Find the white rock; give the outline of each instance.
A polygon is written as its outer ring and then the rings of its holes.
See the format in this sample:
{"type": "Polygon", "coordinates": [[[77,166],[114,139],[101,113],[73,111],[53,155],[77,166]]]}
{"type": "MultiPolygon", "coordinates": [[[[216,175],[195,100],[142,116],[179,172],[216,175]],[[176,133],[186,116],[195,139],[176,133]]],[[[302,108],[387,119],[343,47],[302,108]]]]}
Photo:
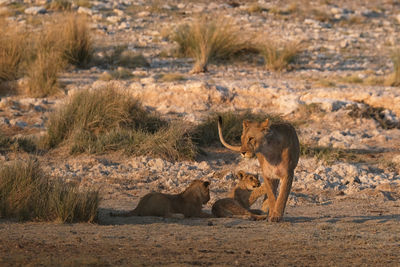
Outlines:
{"type": "Polygon", "coordinates": [[[93,11],[89,8],[80,6],[77,11],[77,13],[81,14],[85,14],[91,16],[93,15],[93,11]]]}
{"type": "Polygon", "coordinates": [[[35,7],[30,7],[24,10],[24,13],[29,15],[33,15],[42,14],[46,13],[48,11],[42,6],[33,6],[35,7]]]}

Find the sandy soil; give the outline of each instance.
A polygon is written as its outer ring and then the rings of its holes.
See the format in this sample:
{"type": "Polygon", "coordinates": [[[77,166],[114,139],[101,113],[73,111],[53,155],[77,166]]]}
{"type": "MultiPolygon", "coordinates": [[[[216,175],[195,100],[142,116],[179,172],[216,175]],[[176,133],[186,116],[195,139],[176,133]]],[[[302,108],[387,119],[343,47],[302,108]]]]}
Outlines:
{"type": "Polygon", "coordinates": [[[256,222],[238,219],[167,219],[148,217],[112,218],[108,216],[109,209],[101,209],[100,225],[82,224],[22,223],[0,222],[0,266],[48,265],[57,266],[76,266],[80,265],[101,266],[155,266],[159,265],[182,266],[192,265],[215,266],[398,266],[400,259],[400,201],[389,201],[385,202],[353,199],[348,198],[321,205],[288,206],[284,222],[280,223],[256,222]]]}

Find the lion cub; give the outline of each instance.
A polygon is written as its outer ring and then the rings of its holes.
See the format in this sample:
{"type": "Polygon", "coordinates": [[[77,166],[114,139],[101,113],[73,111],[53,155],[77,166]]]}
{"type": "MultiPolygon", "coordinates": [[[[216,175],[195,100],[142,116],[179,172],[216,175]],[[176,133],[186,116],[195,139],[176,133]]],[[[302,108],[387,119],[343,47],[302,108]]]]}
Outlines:
{"type": "Polygon", "coordinates": [[[265,195],[264,187],[260,186],[260,182],[255,175],[247,173],[243,171],[239,171],[237,174],[239,181],[237,185],[233,189],[228,198],[224,198],[216,201],[212,207],[212,212],[214,216],[219,217],[238,217],[248,219],[259,220],[263,220],[267,218],[267,215],[260,215],[260,211],[256,211],[250,210],[250,206],[256,201],[259,196],[265,195]]]}
{"type": "Polygon", "coordinates": [[[183,213],[183,217],[211,217],[211,215],[202,211],[202,205],[207,203],[210,198],[209,187],[210,183],[208,181],[194,180],[184,191],[178,194],[167,194],[155,192],[149,193],[141,198],[137,206],[134,210],[125,213],[115,214],[111,213],[110,216],[149,216],[172,217],[181,218],[183,213]]]}

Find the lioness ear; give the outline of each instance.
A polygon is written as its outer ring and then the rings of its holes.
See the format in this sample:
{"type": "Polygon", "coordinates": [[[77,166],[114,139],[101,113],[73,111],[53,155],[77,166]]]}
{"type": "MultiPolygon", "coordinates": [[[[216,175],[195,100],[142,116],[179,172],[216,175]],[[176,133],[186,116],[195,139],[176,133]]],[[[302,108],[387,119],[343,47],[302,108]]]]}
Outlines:
{"type": "Polygon", "coordinates": [[[270,122],[268,118],[263,122],[262,121],[261,126],[263,130],[267,130],[265,129],[269,128],[270,124],[270,122]]]}
{"type": "Polygon", "coordinates": [[[203,184],[206,188],[210,185],[210,182],[206,181],[204,181],[203,184]]]}
{"type": "Polygon", "coordinates": [[[243,129],[247,128],[249,125],[249,121],[248,120],[244,120],[243,123],[243,129]]]}

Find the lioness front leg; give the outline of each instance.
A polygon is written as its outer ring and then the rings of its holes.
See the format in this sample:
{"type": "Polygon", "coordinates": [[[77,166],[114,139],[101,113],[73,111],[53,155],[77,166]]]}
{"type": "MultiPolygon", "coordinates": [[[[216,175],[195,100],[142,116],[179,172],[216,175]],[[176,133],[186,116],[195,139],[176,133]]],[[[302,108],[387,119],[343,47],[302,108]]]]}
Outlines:
{"type": "Polygon", "coordinates": [[[264,178],[264,185],[267,197],[267,199],[263,201],[262,209],[264,212],[268,212],[271,213],[271,211],[275,209],[276,201],[276,194],[277,188],[279,184],[279,180],[275,179],[264,178]]]}
{"type": "Polygon", "coordinates": [[[283,215],[288,198],[288,197],[290,193],[293,179],[293,175],[290,175],[286,178],[282,179],[278,197],[275,205],[274,209],[270,210],[271,211],[269,215],[269,221],[274,222],[278,222],[282,220],[283,215]]]}

